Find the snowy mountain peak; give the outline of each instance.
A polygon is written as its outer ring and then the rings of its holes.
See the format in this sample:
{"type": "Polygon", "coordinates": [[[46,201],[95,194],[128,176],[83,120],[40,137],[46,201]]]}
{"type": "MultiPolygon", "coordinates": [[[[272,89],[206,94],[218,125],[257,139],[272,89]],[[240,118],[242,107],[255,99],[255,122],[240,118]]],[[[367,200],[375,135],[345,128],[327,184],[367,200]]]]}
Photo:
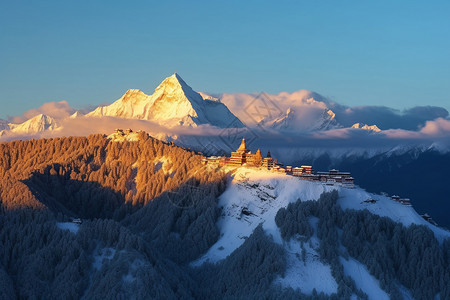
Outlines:
{"type": "Polygon", "coordinates": [[[84,114],[78,111],[77,111],[68,117],[71,119],[74,119],[84,116],[84,114]]]}
{"type": "Polygon", "coordinates": [[[200,124],[204,124],[209,123],[206,115],[202,106],[205,104],[203,98],[189,86],[185,82],[176,72],[173,75],[167,78],[156,88],[154,93],[152,96],[153,100],[152,111],[152,118],[169,126],[181,125],[194,127],[200,124]]]}
{"type": "Polygon", "coordinates": [[[56,120],[44,114],[40,114],[20,124],[14,124],[10,123],[9,126],[12,133],[24,134],[41,132],[49,130],[55,130],[58,126],[56,120]]]}
{"type": "Polygon", "coordinates": [[[201,105],[203,99],[201,95],[193,90],[176,72],[172,76],[168,77],[162,81],[160,85],[156,88],[154,94],[159,98],[164,98],[165,101],[187,101],[191,103],[195,103],[201,105]]]}
{"type": "Polygon", "coordinates": [[[207,124],[219,127],[230,127],[231,123],[235,127],[242,127],[243,125],[228,109],[224,104],[218,101],[206,100],[198,93],[193,90],[176,72],[162,81],[155,90],[152,95],[148,95],[137,89],[129,89],[120,99],[108,106],[99,107],[86,116],[97,117],[110,116],[131,119],[137,119],[153,121],[167,127],[182,126],[195,127],[202,124],[207,124]]]}
{"type": "Polygon", "coordinates": [[[341,126],[336,120],[335,118],[336,116],[334,112],[330,109],[325,109],[322,116],[322,124],[318,124],[320,125],[316,128],[318,129],[321,130],[327,130],[331,129],[340,128],[341,126]]]}
{"type": "Polygon", "coordinates": [[[133,98],[140,97],[144,97],[145,95],[145,93],[138,89],[129,89],[122,97],[123,101],[129,101],[133,99],[133,98]]]}
{"type": "Polygon", "coordinates": [[[370,126],[366,124],[360,123],[356,123],[350,128],[360,129],[374,132],[378,132],[382,131],[375,125],[372,125],[370,126]]]}
{"type": "Polygon", "coordinates": [[[329,117],[330,120],[334,120],[336,116],[334,112],[332,110],[328,109],[327,108],[326,113],[329,117]]]}
{"type": "Polygon", "coordinates": [[[182,95],[186,97],[190,100],[200,101],[204,99],[188,85],[186,83],[177,73],[175,73],[163,80],[159,86],[155,90],[155,94],[162,93],[169,96],[172,95],[177,95],[181,96],[182,95]]]}
{"type": "Polygon", "coordinates": [[[294,108],[288,107],[285,114],[277,118],[273,121],[271,126],[272,128],[284,131],[296,131],[301,130],[306,131],[325,130],[337,128],[341,127],[336,121],[334,112],[329,109],[318,110],[313,114],[308,114],[302,111],[301,107],[294,108]]]}

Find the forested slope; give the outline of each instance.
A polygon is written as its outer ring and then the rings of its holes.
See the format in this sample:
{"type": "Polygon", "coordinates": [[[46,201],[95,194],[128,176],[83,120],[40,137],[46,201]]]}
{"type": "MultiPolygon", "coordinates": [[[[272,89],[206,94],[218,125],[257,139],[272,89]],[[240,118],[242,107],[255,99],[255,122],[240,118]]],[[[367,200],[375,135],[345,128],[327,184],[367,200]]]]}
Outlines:
{"type": "Polygon", "coordinates": [[[216,198],[225,187],[225,174],[221,172],[207,171],[200,163],[201,156],[181,148],[167,144],[141,133],[137,142],[112,142],[102,135],[21,141],[0,144],[0,282],[1,298],[57,298],[77,299],[84,295],[89,298],[102,298],[106,295],[121,298],[133,296],[148,297],[191,297],[193,281],[185,277],[179,266],[165,257],[174,258],[180,262],[197,255],[212,244],[219,233],[215,224],[218,213],[216,198]],[[71,216],[84,219],[77,234],[58,228],[57,222],[67,222],[71,216]],[[185,256],[164,252],[175,245],[178,251],[189,253],[185,256]],[[115,255],[101,259],[102,253],[111,248],[115,255]],[[122,281],[121,271],[138,280],[122,281]],[[142,227],[149,233],[142,238],[139,231],[142,227]],[[136,232],[135,234],[118,222],[125,219],[124,224],[136,232]],[[142,214],[134,216],[142,207],[146,207],[142,214]],[[149,222],[142,222],[142,218],[150,217],[149,222]],[[171,241],[167,233],[174,233],[171,241]]]}
{"type": "Polygon", "coordinates": [[[8,208],[28,207],[41,208],[45,205],[55,210],[66,209],[66,212],[83,218],[106,217],[123,218],[126,213],[144,205],[165,191],[177,189],[183,184],[196,185],[212,181],[221,180],[220,176],[210,172],[202,172],[200,162],[201,157],[192,152],[159,141],[142,132],[138,142],[113,142],[100,135],[92,135],[88,137],[75,137],[21,141],[0,144],[0,154],[1,198],[4,206],[8,208]]]}
{"type": "MultiPolygon", "coordinates": [[[[283,193],[296,178],[278,175],[277,184],[250,182],[245,177],[235,182],[231,174],[201,165],[201,157],[193,152],[159,141],[142,132],[136,142],[114,142],[101,135],[11,142],[0,144],[0,299],[295,299],[330,299],[370,298],[370,291],[364,290],[344,266],[346,261],[352,261],[364,266],[383,291],[393,299],[402,299],[406,290],[416,299],[449,298],[450,243],[448,238],[440,244],[428,227],[421,225],[405,226],[386,217],[375,216],[368,211],[342,209],[338,202],[340,195],[335,191],[321,194],[324,189],[320,184],[301,181],[301,186],[310,191],[306,199],[295,198],[295,193],[283,193]],[[191,264],[205,254],[224,234],[220,221],[228,211],[218,202],[233,185],[239,185],[241,194],[231,193],[231,206],[238,207],[246,202],[241,197],[253,196],[259,204],[246,208],[245,212],[254,211],[255,229],[236,238],[242,241],[229,255],[214,263],[191,264]],[[330,281],[335,282],[335,289],[319,289],[322,281],[307,291],[280,284],[291,277],[293,267],[307,272],[312,260],[329,271],[330,281]],[[278,242],[262,228],[270,220],[260,211],[268,201],[278,208],[273,216],[275,229],[280,236],[278,242]],[[80,226],[69,221],[76,217],[84,220],[80,226]],[[299,244],[297,251],[288,246],[299,244]],[[263,188],[272,194],[263,193],[263,188]]],[[[236,216],[246,223],[244,210],[236,216]]]]}

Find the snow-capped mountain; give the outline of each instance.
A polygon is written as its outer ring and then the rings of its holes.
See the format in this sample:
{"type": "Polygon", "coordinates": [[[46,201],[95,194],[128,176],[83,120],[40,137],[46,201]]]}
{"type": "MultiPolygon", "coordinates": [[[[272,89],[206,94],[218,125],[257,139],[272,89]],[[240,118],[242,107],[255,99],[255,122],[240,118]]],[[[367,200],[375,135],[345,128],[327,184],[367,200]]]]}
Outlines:
{"type": "Polygon", "coordinates": [[[209,99],[205,99],[198,93],[185,83],[183,79],[176,73],[167,78],[157,87],[152,95],[147,95],[141,91],[136,89],[129,89],[120,99],[108,106],[99,107],[87,115],[89,117],[98,117],[107,116],[154,121],[166,127],[183,126],[195,127],[199,125],[206,124],[223,128],[232,126],[237,127],[243,127],[243,125],[229,110],[224,104],[217,100],[209,99]]]}
{"type": "Polygon", "coordinates": [[[9,128],[6,132],[10,133],[19,134],[32,134],[47,131],[51,131],[57,129],[59,126],[58,122],[53,118],[44,114],[40,114],[20,124],[9,123],[9,128]]]}
{"type": "Polygon", "coordinates": [[[310,123],[305,126],[304,120],[301,115],[296,113],[290,106],[286,111],[285,115],[275,119],[270,126],[275,129],[281,131],[297,131],[301,130],[312,131],[317,131],[333,129],[341,127],[335,119],[335,115],[333,111],[329,109],[324,109],[322,113],[317,115],[317,119],[310,123]]]}
{"type": "Polygon", "coordinates": [[[379,132],[381,131],[378,127],[377,125],[370,125],[370,126],[366,124],[360,123],[355,123],[355,124],[351,126],[351,128],[360,129],[375,132],[379,132]]]}
{"type": "Polygon", "coordinates": [[[337,122],[335,113],[329,108],[327,103],[317,94],[306,90],[301,90],[296,92],[290,93],[283,92],[275,95],[265,93],[255,94],[235,93],[237,94],[222,94],[213,96],[203,93],[202,96],[209,99],[215,99],[219,98],[235,115],[249,127],[254,127],[272,129],[276,131],[291,132],[301,132],[320,131],[339,128],[343,127],[337,122]]]}
{"type": "Polygon", "coordinates": [[[85,116],[84,115],[84,114],[78,111],[75,112],[71,115],[68,117],[71,119],[75,119],[81,117],[85,116]]]}

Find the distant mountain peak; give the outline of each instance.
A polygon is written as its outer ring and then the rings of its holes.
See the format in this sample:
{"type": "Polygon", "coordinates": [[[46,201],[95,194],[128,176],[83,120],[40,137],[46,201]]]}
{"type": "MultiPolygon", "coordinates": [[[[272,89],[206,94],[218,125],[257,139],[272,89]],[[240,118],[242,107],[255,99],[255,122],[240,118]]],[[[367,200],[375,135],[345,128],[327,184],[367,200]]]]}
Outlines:
{"type": "Polygon", "coordinates": [[[366,124],[360,123],[356,123],[352,125],[351,128],[365,130],[374,132],[378,132],[382,131],[376,126],[378,125],[370,125],[370,126],[366,124]]]}
{"type": "Polygon", "coordinates": [[[39,114],[24,122],[20,124],[9,124],[10,132],[20,134],[24,134],[41,132],[49,130],[54,130],[60,126],[56,121],[56,120],[51,117],[44,114],[39,114]]]}
{"type": "Polygon", "coordinates": [[[325,109],[319,114],[317,114],[317,118],[309,122],[304,123],[303,115],[299,112],[301,108],[296,108],[288,107],[285,114],[275,119],[272,123],[272,128],[284,131],[291,131],[293,132],[301,130],[306,131],[327,130],[341,127],[336,120],[334,112],[329,109],[325,109]]]}
{"type": "Polygon", "coordinates": [[[83,116],[83,113],[82,113],[78,111],[75,112],[71,115],[68,117],[71,119],[75,119],[83,116]]]}

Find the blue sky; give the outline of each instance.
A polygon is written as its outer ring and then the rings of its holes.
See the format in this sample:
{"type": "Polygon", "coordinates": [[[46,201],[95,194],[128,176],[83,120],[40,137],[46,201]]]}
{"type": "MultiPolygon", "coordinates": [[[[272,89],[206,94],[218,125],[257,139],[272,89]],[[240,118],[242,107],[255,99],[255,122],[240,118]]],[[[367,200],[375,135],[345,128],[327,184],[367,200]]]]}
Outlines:
{"type": "Polygon", "coordinates": [[[67,100],[75,109],[116,100],[129,88],[138,88],[149,94],[166,77],[176,71],[197,91],[216,92],[252,92],[265,91],[270,93],[310,89],[345,105],[384,105],[400,109],[420,105],[435,105],[450,108],[450,1],[319,1],[284,1],[280,2],[248,1],[244,3],[240,1],[171,1],[167,3],[142,1],[0,1],[0,118],[16,115],[50,101],[67,100]]]}

